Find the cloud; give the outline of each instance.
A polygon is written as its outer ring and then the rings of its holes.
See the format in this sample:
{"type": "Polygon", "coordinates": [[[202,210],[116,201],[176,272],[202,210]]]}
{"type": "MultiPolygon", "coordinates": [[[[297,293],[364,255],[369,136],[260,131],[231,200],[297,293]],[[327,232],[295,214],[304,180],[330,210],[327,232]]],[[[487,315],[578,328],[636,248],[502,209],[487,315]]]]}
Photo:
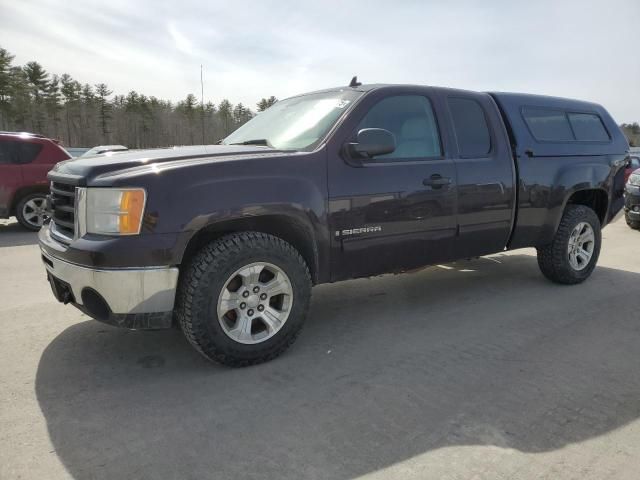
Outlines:
{"type": "Polygon", "coordinates": [[[194,51],[192,43],[177,29],[173,22],[168,22],[167,29],[177,49],[182,52],[188,55],[193,55],[194,51]]]}
{"type": "Polygon", "coordinates": [[[59,74],[67,72],[84,83],[106,82],[117,94],[134,89],[149,95],[176,100],[199,91],[199,67],[204,66],[205,97],[217,103],[223,98],[253,106],[262,97],[273,95],[282,98],[306,91],[346,84],[355,73],[366,83],[415,83],[481,90],[519,91],[581,98],[604,104],[619,122],[640,121],[640,62],[637,58],[637,20],[640,16],[639,0],[576,0],[527,2],[514,0],[402,1],[391,4],[381,0],[322,1],[280,0],[221,2],[143,0],[136,2],[113,0],[106,4],[99,0],[31,0],[27,2],[0,0],[2,46],[15,54],[17,63],[38,60],[48,71],[59,74]]]}

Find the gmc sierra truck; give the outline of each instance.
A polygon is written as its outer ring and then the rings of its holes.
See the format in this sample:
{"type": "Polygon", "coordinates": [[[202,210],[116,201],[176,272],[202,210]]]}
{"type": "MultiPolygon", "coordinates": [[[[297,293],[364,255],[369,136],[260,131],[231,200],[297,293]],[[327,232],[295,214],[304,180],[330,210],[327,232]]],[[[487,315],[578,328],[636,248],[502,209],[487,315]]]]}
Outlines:
{"type": "Polygon", "coordinates": [[[179,326],[193,346],[206,358],[232,366],[244,366],[272,359],[289,347],[298,335],[308,310],[313,285],[408,270],[427,265],[535,246],[541,271],[549,280],[562,284],[580,284],[594,271],[601,247],[601,230],[623,207],[624,172],[628,159],[628,142],[610,115],[600,105],[576,100],[511,93],[483,93],[434,87],[399,85],[362,85],[353,80],[351,85],[292,97],[276,104],[215,145],[172,148],[110,154],[61,162],[50,173],[49,221],[39,233],[40,248],[50,284],[58,301],[71,303],[96,320],[131,329],[155,329],[179,326]]]}

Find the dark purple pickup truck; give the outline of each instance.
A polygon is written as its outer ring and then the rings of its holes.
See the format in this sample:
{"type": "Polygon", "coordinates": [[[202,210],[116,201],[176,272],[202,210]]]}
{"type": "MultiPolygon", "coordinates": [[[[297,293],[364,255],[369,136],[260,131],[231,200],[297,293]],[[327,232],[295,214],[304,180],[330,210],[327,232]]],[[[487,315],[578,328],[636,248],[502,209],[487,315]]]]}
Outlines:
{"type": "Polygon", "coordinates": [[[350,86],[301,95],[280,101],[216,145],[140,151],[61,162],[51,171],[50,221],[39,233],[42,256],[55,297],[104,322],[132,329],[180,327],[194,347],[207,358],[237,367],[273,359],[293,343],[303,324],[315,284],[408,270],[421,266],[527,247],[537,247],[540,271],[554,283],[579,284],[594,271],[601,245],[601,230],[623,207],[624,172],[630,146],[611,116],[600,105],[568,99],[509,93],[483,93],[423,86],[361,85],[354,81],[350,86]]]}

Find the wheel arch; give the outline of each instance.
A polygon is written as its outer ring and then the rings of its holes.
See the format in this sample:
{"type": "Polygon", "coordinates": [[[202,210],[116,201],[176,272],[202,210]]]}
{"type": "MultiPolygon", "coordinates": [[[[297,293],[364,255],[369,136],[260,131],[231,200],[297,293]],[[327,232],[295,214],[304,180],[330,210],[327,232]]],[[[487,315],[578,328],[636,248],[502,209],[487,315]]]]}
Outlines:
{"type": "Polygon", "coordinates": [[[609,208],[610,194],[614,177],[611,166],[605,162],[595,161],[594,157],[587,157],[583,161],[567,163],[557,171],[553,181],[550,196],[550,207],[547,214],[542,235],[538,239],[537,245],[543,245],[549,243],[557,231],[567,206],[572,204],[583,205],[594,210],[603,228],[608,221],[607,214],[609,208]]]}
{"type": "Polygon", "coordinates": [[[600,221],[601,225],[604,226],[609,205],[609,196],[607,191],[599,187],[595,187],[576,190],[569,196],[565,202],[563,212],[569,204],[586,206],[594,210],[600,221]]]}
{"type": "Polygon", "coordinates": [[[49,189],[48,185],[30,185],[32,186],[27,186],[17,189],[12,198],[9,209],[9,216],[15,216],[17,206],[24,197],[31,194],[36,193],[42,193],[45,195],[49,194],[49,189]]]}
{"type": "Polygon", "coordinates": [[[321,276],[319,269],[319,258],[317,241],[311,227],[296,217],[284,214],[266,214],[258,216],[248,216],[225,220],[209,224],[194,232],[187,242],[180,259],[181,264],[187,264],[199,250],[207,244],[229,234],[246,231],[251,231],[269,234],[280,238],[290,244],[298,251],[305,261],[309,269],[313,283],[317,284],[321,276]]]}

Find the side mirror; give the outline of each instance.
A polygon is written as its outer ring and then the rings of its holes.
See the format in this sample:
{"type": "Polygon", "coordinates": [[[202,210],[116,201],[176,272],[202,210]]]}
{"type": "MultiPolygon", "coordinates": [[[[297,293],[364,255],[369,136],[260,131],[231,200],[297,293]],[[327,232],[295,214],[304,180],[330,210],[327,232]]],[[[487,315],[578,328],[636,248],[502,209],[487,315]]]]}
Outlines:
{"type": "Polygon", "coordinates": [[[371,158],[375,156],[391,153],[396,150],[396,143],[394,134],[387,130],[378,128],[367,128],[359,131],[357,135],[357,142],[348,144],[348,150],[351,156],[357,158],[371,158]]]}

